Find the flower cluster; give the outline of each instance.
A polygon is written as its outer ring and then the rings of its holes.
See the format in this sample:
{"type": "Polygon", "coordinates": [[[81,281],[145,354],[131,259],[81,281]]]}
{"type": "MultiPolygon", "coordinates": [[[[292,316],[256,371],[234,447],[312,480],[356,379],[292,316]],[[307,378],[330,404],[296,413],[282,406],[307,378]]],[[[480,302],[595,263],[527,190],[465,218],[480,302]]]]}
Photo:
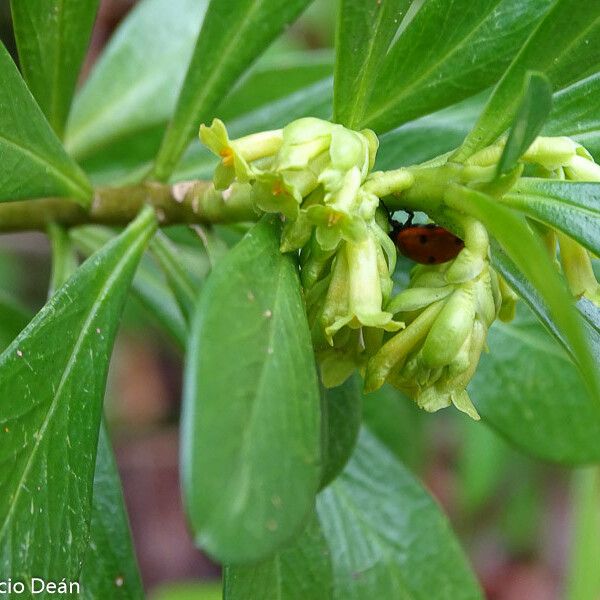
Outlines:
{"type": "Polygon", "coordinates": [[[364,185],[375,161],[379,141],[371,130],[356,132],[317,118],[304,118],[293,122],[281,130],[261,133],[230,142],[223,123],[215,119],[210,127],[201,126],[200,139],[222,159],[215,172],[215,188],[226,187],[234,181],[250,183],[255,204],[260,211],[278,213],[286,217],[281,242],[281,252],[300,251],[301,276],[306,299],[309,322],[324,384],[331,387],[340,384],[357,368],[365,368],[368,358],[381,347],[384,332],[398,331],[404,325],[383,308],[390,299],[393,286],[392,276],[396,260],[396,248],[387,233],[387,217],[377,218],[379,198],[364,185]]]}
{"type": "MultiPolygon", "coordinates": [[[[537,138],[511,176],[497,179],[496,167],[504,146],[504,139],[471,157],[465,164],[448,163],[445,158],[410,169],[372,173],[379,144],[372,130],[356,132],[320,119],[306,118],[294,121],[281,130],[267,131],[231,141],[221,120],[200,128],[200,140],[221,159],[214,173],[214,187],[234,195],[239,188],[251,197],[256,211],[282,214],[281,251],[298,254],[310,330],[324,385],[330,387],[342,384],[357,368],[364,376],[366,392],[375,390],[387,382],[401,390],[427,411],[434,411],[452,404],[475,419],[479,418],[466,390],[486,345],[487,331],[496,318],[511,320],[515,313],[516,295],[491,266],[488,233],[480,222],[454,209],[443,200],[449,185],[484,187],[487,193],[500,197],[519,180],[525,162],[537,169],[536,176],[600,182],[600,169],[583,148],[568,138],[537,138]],[[409,286],[393,296],[397,248],[389,233],[389,217],[381,199],[414,209],[415,204],[465,242],[442,264],[419,264],[412,269],[409,286]]],[[[600,289],[591,269],[590,257],[586,249],[570,238],[559,233],[561,267],[575,294],[600,301],[600,289]]],[[[544,230],[554,257],[558,243],[554,230],[544,230]]]]}
{"type": "Polygon", "coordinates": [[[490,265],[488,257],[489,247],[487,232],[479,222],[469,218],[456,216],[461,222],[465,246],[454,260],[436,265],[418,265],[412,270],[409,287],[400,293],[388,304],[387,309],[407,323],[407,328],[391,337],[370,360],[365,374],[365,387],[367,391],[375,390],[387,381],[404,392],[426,410],[433,411],[452,404],[475,419],[480,418],[469,398],[466,387],[473,375],[484,347],[488,329],[502,310],[508,315],[514,310],[514,297],[506,286],[503,294],[499,278],[490,265]]]}

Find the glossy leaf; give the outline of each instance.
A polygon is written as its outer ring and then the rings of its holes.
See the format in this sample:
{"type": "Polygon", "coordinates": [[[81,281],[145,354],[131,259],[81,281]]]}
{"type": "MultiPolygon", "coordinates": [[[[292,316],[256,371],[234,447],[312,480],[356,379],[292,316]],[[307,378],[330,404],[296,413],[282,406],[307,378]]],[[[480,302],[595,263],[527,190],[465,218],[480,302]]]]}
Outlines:
{"type": "Polygon", "coordinates": [[[66,145],[70,152],[79,159],[85,158],[98,149],[120,141],[136,132],[148,144],[153,126],[162,126],[174,109],[178,93],[185,74],[202,21],[209,0],[142,0],[132,10],[113,35],[76,98],[66,132],[66,145]]]}
{"type": "MultiPolygon", "coordinates": [[[[428,0],[407,23],[401,23],[397,38],[385,56],[364,111],[355,122],[356,127],[370,127],[380,134],[405,122],[458,102],[483,90],[495,83],[551,4],[553,0],[482,0],[476,3],[469,0],[428,0]]],[[[518,94],[524,81],[521,76],[518,94]]]]}
{"type": "Polygon", "coordinates": [[[449,195],[448,199],[456,209],[463,210],[481,222],[498,242],[511,260],[539,293],[559,331],[569,343],[591,395],[599,415],[600,413],[600,383],[598,371],[593,355],[584,335],[582,324],[574,307],[574,303],[562,279],[553,265],[543,244],[521,215],[497,203],[494,199],[474,190],[456,187],[449,195]]]}
{"type": "Polygon", "coordinates": [[[21,71],[27,84],[57,135],[62,136],[81,66],[86,54],[98,5],[100,0],[11,0],[11,8],[15,36],[19,53],[21,71]]]}
{"type": "Polygon", "coordinates": [[[526,77],[522,100],[511,126],[503,152],[498,165],[498,175],[504,175],[514,168],[520,158],[538,136],[550,112],[552,103],[552,90],[548,80],[542,73],[530,72],[526,77]]]}
{"type": "Polygon", "coordinates": [[[265,55],[256,63],[227,95],[219,106],[217,112],[219,117],[225,122],[256,110],[284,98],[317,82],[331,77],[333,70],[333,56],[329,50],[308,50],[280,53],[273,56],[265,55]]]}
{"type": "Polygon", "coordinates": [[[320,522],[330,547],[334,579],[334,600],[363,600],[367,598],[386,598],[418,600],[431,598],[454,600],[482,598],[481,592],[445,516],[434,501],[405,467],[368,432],[363,430],[354,455],[343,474],[319,495],[317,505],[320,522]]]}
{"type": "Polygon", "coordinates": [[[100,430],[94,479],[89,546],[80,578],[81,584],[81,597],[87,600],[96,600],[103,598],[114,600],[136,600],[145,598],[135,556],[118,472],[107,432],[103,425],[100,430]]]}
{"type": "Polygon", "coordinates": [[[51,196],[68,196],[85,205],[90,201],[91,188],[84,174],[74,162],[69,158],[31,95],[6,49],[0,42],[0,153],[2,157],[0,164],[0,201],[51,196]]]}
{"type": "Polygon", "coordinates": [[[600,3],[583,3],[578,0],[557,0],[540,25],[530,37],[496,87],[489,101],[475,126],[456,155],[454,160],[464,160],[478,150],[490,144],[506,130],[516,110],[519,100],[519,94],[525,74],[531,70],[543,72],[547,76],[556,92],[598,71],[600,64],[600,3]]]}
{"type": "Polygon", "coordinates": [[[577,303],[577,307],[582,317],[587,338],[597,363],[600,364],[600,308],[586,298],[581,298],[577,303]]]}
{"type": "MultiPolygon", "coordinates": [[[[492,242],[492,262],[494,267],[525,302],[545,328],[562,346],[570,355],[572,359],[576,361],[576,355],[564,335],[557,327],[539,293],[517,268],[511,260],[497,244],[492,242]]],[[[582,318],[585,333],[596,363],[600,365],[600,309],[586,299],[580,299],[577,303],[577,307],[582,318]]]]}
{"type": "Polygon", "coordinates": [[[600,71],[559,91],[553,98],[553,108],[550,118],[543,131],[544,135],[555,136],[569,136],[586,147],[592,154],[596,161],[600,161],[600,71]]]}
{"type": "Polygon", "coordinates": [[[595,466],[572,473],[572,513],[571,518],[572,524],[569,548],[569,566],[568,570],[565,596],[566,600],[593,600],[600,595],[600,572],[596,567],[597,558],[600,553],[600,470],[595,466]]]}
{"type": "Polygon", "coordinates": [[[462,141],[474,124],[486,98],[479,95],[460,103],[401,126],[380,136],[380,145],[377,155],[376,169],[388,170],[421,163],[455,149],[462,141]]]}
{"type": "Polygon", "coordinates": [[[290,24],[308,4],[309,0],[231,0],[227,3],[211,0],[177,103],[173,117],[167,129],[157,156],[153,174],[160,180],[167,179],[171,175],[190,141],[197,131],[198,125],[213,118],[217,107],[221,100],[246,69],[280,33],[286,25],[290,24]]]}
{"type": "Polygon", "coordinates": [[[280,253],[278,220],[270,217],[262,219],[216,267],[208,278],[196,308],[188,350],[184,390],[182,450],[182,475],[185,503],[196,542],[213,556],[226,563],[258,561],[273,553],[298,533],[312,508],[320,477],[320,404],[314,359],[295,266],[291,258],[280,253]]]}
{"type": "Polygon", "coordinates": [[[305,529],[292,545],[264,562],[250,565],[226,567],[224,578],[225,582],[223,600],[245,600],[252,598],[263,600],[330,600],[332,592],[332,577],[328,546],[316,516],[313,516],[305,529]]]}
{"type": "Polygon", "coordinates": [[[489,353],[482,356],[479,366],[469,389],[471,397],[483,419],[512,443],[528,453],[543,459],[568,464],[584,464],[600,461],[600,448],[597,442],[600,431],[600,417],[595,403],[590,400],[579,375],[569,356],[544,329],[524,306],[520,308],[518,318],[509,324],[498,323],[493,326],[488,337],[489,353]]]}
{"type": "Polygon", "coordinates": [[[321,480],[321,487],[325,487],[338,476],[343,469],[353,452],[358,435],[362,419],[361,410],[361,382],[356,374],[343,384],[335,388],[321,388],[322,399],[323,439],[323,470],[321,480]]]}
{"type": "Polygon", "coordinates": [[[378,2],[369,2],[362,0],[340,0],[339,5],[336,38],[336,53],[334,103],[334,120],[352,128],[357,125],[364,112],[365,104],[370,94],[380,66],[392,41],[395,36],[402,21],[413,3],[413,0],[385,0],[378,2]]]}
{"type": "Polygon", "coordinates": [[[4,465],[1,476],[0,515],[0,578],[28,579],[33,573],[47,581],[77,580],[87,546],[98,431],[109,359],[120,315],[137,262],[155,227],[155,216],[149,208],[121,235],[88,260],[58,292],[0,357],[0,395],[3,405],[0,421],[0,463],[4,465]]]}
{"type": "MultiPolygon", "coordinates": [[[[180,350],[184,350],[187,340],[188,328],[173,293],[169,288],[158,269],[148,257],[144,255],[134,277],[132,288],[132,296],[140,308],[147,312],[151,317],[176,345],[180,350]]],[[[86,226],[70,229],[70,236],[74,241],[80,251],[87,255],[97,251],[112,239],[114,233],[106,228],[92,226],[86,226]]]]}
{"type": "Polygon", "coordinates": [[[563,232],[577,241],[596,255],[600,254],[600,183],[587,183],[530,178],[522,178],[502,199],[502,203],[518,210],[524,214],[563,232]]]}

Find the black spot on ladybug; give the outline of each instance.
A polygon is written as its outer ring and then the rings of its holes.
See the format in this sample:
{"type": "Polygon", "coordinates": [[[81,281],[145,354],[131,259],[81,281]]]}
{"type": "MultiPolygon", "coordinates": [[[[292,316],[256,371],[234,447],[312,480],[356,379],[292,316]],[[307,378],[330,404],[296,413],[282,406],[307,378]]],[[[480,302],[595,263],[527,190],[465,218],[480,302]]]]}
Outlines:
{"type": "Polygon", "coordinates": [[[428,259],[428,263],[431,264],[435,264],[436,262],[436,257],[433,256],[429,256],[428,259]]]}
{"type": "Polygon", "coordinates": [[[426,244],[428,240],[428,237],[425,235],[420,235],[419,238],[420,243],[422,244],[426,244]]]}

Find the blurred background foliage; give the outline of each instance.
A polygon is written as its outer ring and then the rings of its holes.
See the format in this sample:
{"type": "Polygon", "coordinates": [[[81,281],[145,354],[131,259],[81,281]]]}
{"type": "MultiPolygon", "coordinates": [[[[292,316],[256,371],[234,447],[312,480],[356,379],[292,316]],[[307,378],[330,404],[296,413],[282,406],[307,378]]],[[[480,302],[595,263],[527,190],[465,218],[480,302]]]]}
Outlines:
{"type": "MultiPolygon", "coordinates": [[[[490,600],[550,600],[556,598],[587,598],[600,587],[597,563],[600,526],[599,480],[596,468],[570,470],[537,461],[513,449],[495,432],[452,411],[424,414],[390,387],[363,399],[364,418],[369,428],[420,477],[445,510],[468,553],[490,600]],[[587,563],[590,581],[569,576],[587,563]],[[571,544],[575,532],[580,543],[571,544]]],[[[150,597],[156,600],[209,600],[221,598],[219,567],[193,547],[183,516],[178,479],[178,422],[181,392],[181,323],[174,317],[159,328],[140,307],[158,302],[169,303],[159,269],[147,257],[135,283],[112,362],[107,395],[107,408],[143,580],[150,597]]],[[[45,302],[51,269],[47,237],[37,234],[19,234],[0,237],[0,347],[4,347],[45,302]]],[[[330,71],[330,52],[334,39],[335,2],[318,0],[270,49],[260,61],[275,64],[295,50],[322,50],[323,77],[330,71]]],[[[171,228],[169,235],[191,251],[182,258],[197,282],[205,278],[219,243],[200,230],[200,238],[184,228],[171,228]]],[[[102,0],[87,62],[82,75],[83,80],[116,27],[135,5],[135,0],[102,0]]],[[[112,145],[109,153],[123,152],[123,165],[127,170],[127,143],[147,144],[148,157],[154,156],[161,129],[112,145]]],[[[105,150],[83,154],[81,159],[98,181],[114,180],[114,168],[104,170],[105,150]]],[[[8,0],[0,0],[0,37],[15,58],[8,0]]],[[[402,164],[409,152],[416,162],[422,149],[403,146],[397,141],[385,154],[386,166],[402,164]]],[[[230,114],[236,114],[235,102],[244,102],[246,111],[261,104],[261,97],[243,92],[229,101],[230,114]]],[[[450,109],[458,142],[469,124],[460,107],[450,109]]],[[[232,244],[239,238],[240,230],[219,228],[220,239],[232,244]]],[[[91,253],[90,236],[80,236],[82,257],[91,253]]],[[[316,89],[315,108],[327,100],[316,89]]],[[[192,160],[196,177],[202,160],[192,160]]],[[[208,174],[212,163],[206,158],[203,174],[208,174]]],[[[280,94],[285,93],[285,80],[282,76],[280,94]]]]}

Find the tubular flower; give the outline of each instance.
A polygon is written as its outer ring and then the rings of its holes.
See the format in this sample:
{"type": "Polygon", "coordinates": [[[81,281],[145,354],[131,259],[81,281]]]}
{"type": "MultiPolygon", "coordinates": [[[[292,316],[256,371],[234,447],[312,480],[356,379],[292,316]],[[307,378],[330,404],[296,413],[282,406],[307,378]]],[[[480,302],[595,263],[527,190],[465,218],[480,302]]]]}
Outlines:
{"type": "Polygon", "coordinates": [[[245,183],[253,180],[258,172],[257,168],[251,165],[252,162],[272,156],[278,151],[282,143],[282,130],[261,132],[230,141],[224,123],[218,119],[214,119],[210,127],[203,124],[200,127],[200,139],[205,146],[221,159],[215,170],[213,180],[216,189],[220,190],[228,188],[235,180],[245,183]]]}
{"type": "Polygon", "coordinates": [[[392,288],[391,271],[395,265],[388,260],[376,231],[379,226],[374,221],[366,230],[365,238],[358,242],[344,241],[334,250],[322,248],[314,235],[308,250],[301,255],[301,279],[305,287],[309,322],[315,347],[321,368],[322,378],[326,386],[339,385],[357,368],[363,368],[368,357],[378,349],[381,344],[384,331],[398,331],[404,324],[393,320],[393,315],[381,308],[388,300],[392,288]]]}

